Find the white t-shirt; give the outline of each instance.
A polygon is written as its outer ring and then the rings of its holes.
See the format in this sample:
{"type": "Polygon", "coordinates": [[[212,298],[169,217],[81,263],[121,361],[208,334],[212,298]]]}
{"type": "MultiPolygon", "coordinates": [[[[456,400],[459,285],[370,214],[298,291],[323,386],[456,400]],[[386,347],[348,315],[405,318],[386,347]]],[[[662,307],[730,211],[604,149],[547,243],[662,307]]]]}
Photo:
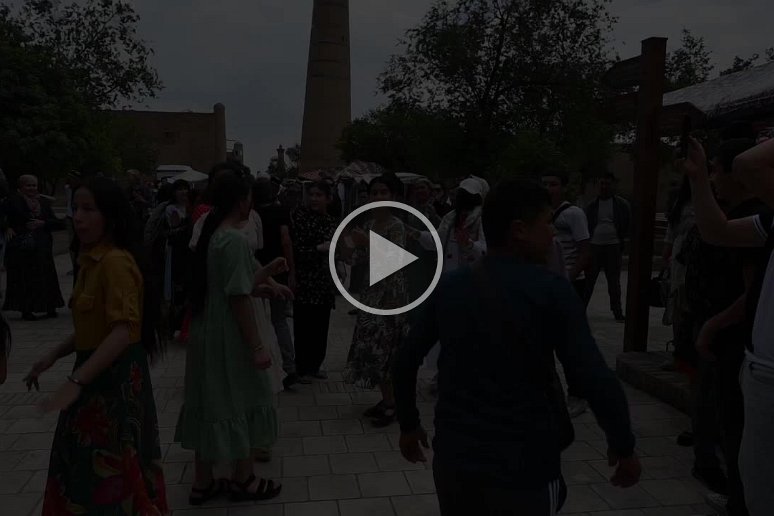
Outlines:
{"type": "MultiPolygon", "coordinates": [[[[769,259],[757,305],[752,334],[752,345],[753,353],[749,355],[751,359],[774,369],[774,251],[772,255],[769,259]]],[[[774,222],[771,216],[762,216],[758,215],[753,218],[764,242],[774,235],[774,222]]]]}
{"type": "Polygon", "coordinates": [[[598,209],[597,224],[594,231],[591,243],[595,245],[611,245],[620,243],[614,220],[614,212],[613,197],[605,200],[600,199],[598,202],[598,209]]]}
{"type": "MultiPolygon", "coordinates": [[[[584,211],[577,206],[571,205],[563,210],[554,221],[554,225],[556,232],[556,239],[561,246],[564,261],[567,273],[569,274],[575,269],[579,255],[579,243],[589,240],[588,222],[584,211]]],[[[585,275],[582,271],[576,279],[585,279],[585,275]]],[[[563,203],[557,210],[562,209],[562,207],[570,203],[563,203]]]]}

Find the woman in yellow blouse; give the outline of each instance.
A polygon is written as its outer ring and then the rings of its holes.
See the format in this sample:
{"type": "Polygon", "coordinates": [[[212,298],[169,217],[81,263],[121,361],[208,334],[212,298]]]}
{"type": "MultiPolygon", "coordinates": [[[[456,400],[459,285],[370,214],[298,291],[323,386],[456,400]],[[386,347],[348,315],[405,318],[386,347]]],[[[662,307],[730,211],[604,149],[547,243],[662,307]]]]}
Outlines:
{"type": "Polygon", "coordinates": [[[90,514],[160,515],[167,513],[156,410],[152,393],[147,354],[156,351],[156,340],[153,331],[143,331],[143,279],[131,250],[137,233],[132,226],[134,219],[129,201],[118,186],[109,179],[97,178],[75,191],[73,224],[81,244],[80,268],[71,303],[75,333],[36,363],[25,380],[29,386],[37,385],[38,377],[59,359],[73,353],[77,354],[73,372],[43,405],[46,411],[61,410],[52,449],[43,508],[43,515],[90,514]]]}

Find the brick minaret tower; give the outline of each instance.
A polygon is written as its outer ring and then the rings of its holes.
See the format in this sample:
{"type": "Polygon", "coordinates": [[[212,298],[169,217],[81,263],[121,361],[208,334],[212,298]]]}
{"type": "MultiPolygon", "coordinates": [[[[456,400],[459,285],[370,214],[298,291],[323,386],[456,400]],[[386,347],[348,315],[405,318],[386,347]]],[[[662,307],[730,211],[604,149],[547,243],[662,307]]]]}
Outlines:
{"type": "Polygon", "coordinates": [[[301,144],[300,172],[336,167],[342,164],[336,146],[343,130],[351,121],[350,33],[349,28],[349,0],[314,0],[306,85],[306,92],[301,144]]]}

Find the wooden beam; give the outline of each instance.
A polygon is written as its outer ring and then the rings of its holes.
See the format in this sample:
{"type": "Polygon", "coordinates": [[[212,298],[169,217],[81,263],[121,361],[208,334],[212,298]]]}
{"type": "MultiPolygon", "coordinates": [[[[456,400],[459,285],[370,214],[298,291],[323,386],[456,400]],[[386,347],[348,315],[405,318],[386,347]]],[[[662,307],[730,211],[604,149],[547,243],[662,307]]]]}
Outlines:
{"type": "Polygon", "coordinates": [[[652,273],[653,258],[655,209],[658,186],[659,164],[660,128],[659,120],[662,109],[667,38],[650,38],[642,41],[642,53],[640,63],[640,85],[637,110],[637,137],[635,147],[633,222],[628,279],[626,319],[624,338],[624,351],[647,351],[649,322],[649,301],[648,290],[652,273]]]}
{"type": "Polygon", "coordinates": [[[640,85],[641,65],[641,60],[642,56],[637,56],[632,58],[617,62],[603,75],[602,82],[612,89],[622,90],[639,86],[640,85]]]}

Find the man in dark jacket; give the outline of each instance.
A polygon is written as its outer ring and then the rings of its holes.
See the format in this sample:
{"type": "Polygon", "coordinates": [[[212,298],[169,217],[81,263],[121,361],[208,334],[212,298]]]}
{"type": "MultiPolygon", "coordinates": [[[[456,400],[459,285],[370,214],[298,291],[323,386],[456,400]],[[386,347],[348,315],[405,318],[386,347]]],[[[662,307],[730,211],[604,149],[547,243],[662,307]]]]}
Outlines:
{"type": "Polygon", "coordinates": [[[614,194],[615,176],[611,173],[607,173],[599,181],[599,197],[586,208],[586,213],[589,225],[589,232],[591,236],[591,255],[589,268],[587,276],[587,299],[592,296],[599,273],[604,270],[608,284],[608,291],[610,299],[610,308],[616,320],[622,323],[625,319],[622,307],[620,277],[622,266],[622,257],[625,243],[629,235],[631,217],[629,204],[625,199],[614,194]]]}
{"type": "Polygon", "coordinates": [[[393,372],[394,389],[401,431],[400,446],[403,456],[411,462],[426,461],[420,445],[427,447],[427,435],[422,428],[416,404],[417,371],[427,353],[439,339],[441,348],[438,366],[438,401],[436,406],[433,472],[442,515],[554,516],[565,500],[566,488],[561,475],[560,453],[574,438],[554,364],[554,352],[569,373],[567,380],[588,401],[608,440],[610,465],[618,467],[611,483],[624,488],[637,483],[640,473],[626,397],[620,383],[605,362],[590,332],[583,303],[569,282],[545,269],[545,262],[553,242],[552,214],[547,191],[534,184],[507,180],[488,195],[482,217],[489,252],[481,265],[461,268],[445,276],[429,300],[422,305],[405,344],[398,351],[393,372]]]}

